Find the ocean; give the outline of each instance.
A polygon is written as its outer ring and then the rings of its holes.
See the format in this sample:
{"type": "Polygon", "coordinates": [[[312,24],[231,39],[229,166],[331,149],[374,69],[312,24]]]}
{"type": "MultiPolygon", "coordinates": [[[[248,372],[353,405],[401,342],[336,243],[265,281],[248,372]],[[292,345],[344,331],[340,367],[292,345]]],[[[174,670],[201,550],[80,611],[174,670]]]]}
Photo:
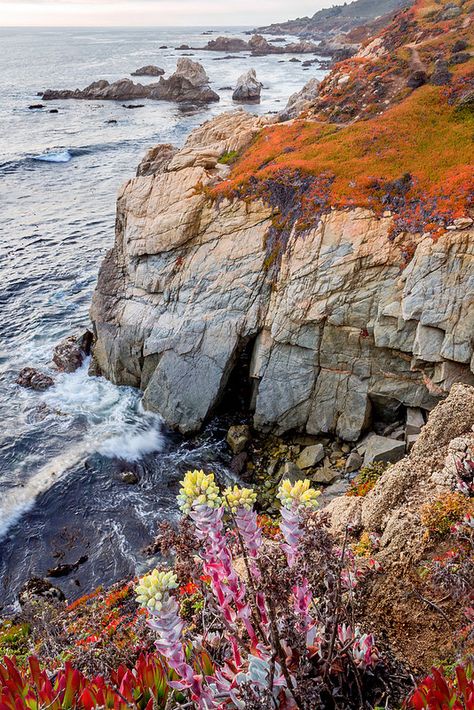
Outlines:
{"type": "MultiPolygon", "coordinates": [[[[210,424],[202,436],[187,441],[165,430],[160,417],[143,411],[139,392],[88,376],[87,363],[73,374],[57,374],[51,364],[52,348],[64,337],[90,327],[88,311],[101,259],[113,243],[115,202],[118,187],[133,175],[147,148],[162,142],[182,145],[191,129],[221,112],[234,108],[229,87],[234,86],[238,76],[253,66],[264,85],[261,103],[245,109],[260,114],[282,110],[289,96],[312,77],[323,78],[326,72],[313,66],[306,71],[288,55],[253,58],[244,53],[232,60],[213,52],[176,50],[180,45],[203,46],[210,38],[204,31],[245,38],[245,28],[223,28],[67,29],[0,29],[0,305],[0,572],[1,608],[14,609],[19,588],[32,576],[42,576],[59,563],[74,563],[83,555],[88,558],[73,574],[56,581],[71,601],[100,584],[106,585],[149,567],[141,549],[151,541],[160,521],[177,517],[175,498],[180,477],[188,468],[209,467],[227,476],[229,459],[220,431],[210,424]],[[172,74],[179,56],[189,54],[203,64],[221,101],[199,110],[187,111],[167,102],[140,101],[145,107],[130,111],[117,102],[57,101],[37,111],[28,108],[40,101],[38,93],[46,89],[81,88],[102,77],[112,82],[147,64],[156,64],[172,74]],[[55,387],[41,394],[15,385],[20,368],[33,366],[55,377],[55,387]],[[120,474],[131,469],[140,476],[137,486],[121,482],[120,474]]],[[[156,79],[139,78],[142,83],[156,79]]]]}

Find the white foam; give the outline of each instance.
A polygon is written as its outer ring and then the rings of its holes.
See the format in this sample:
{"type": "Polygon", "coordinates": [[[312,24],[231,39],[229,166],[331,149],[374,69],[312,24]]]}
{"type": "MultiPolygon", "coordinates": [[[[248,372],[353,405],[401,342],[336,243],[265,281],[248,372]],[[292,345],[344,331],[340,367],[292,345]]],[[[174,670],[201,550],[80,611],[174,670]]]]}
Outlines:
{"type": "Polygon", "coordinates": [[[2,503],[0,509],[0,538],[4,536],[10,527],[21,518],[24,513],[32,507],[37,496],[46,491],[59,481],[67,472],[71,468],[84,458],[87,453],[84,442],[71,448],[42,467],[23,485],[10,489],[2,498],[2,503]]]}
{"type": "MultiPolygon", "coordinates": [[[[162,450],[164,441],[161,431],[162,420],[160,416],[143,410],[139,391],[129,387],[118,387],[101,377],[89,377],[88,372],[89,360],[73,373],[56,375],[55,386],[41,394],[41,398],[51,410],[74,417],[84,417],[85,429],[83,438],[32,474],[24,485],[12,488],[3,496],[0,506],[0,538],[33,505],[38,495],[45,492],[54,485],[82,460],[96,452],[110,458],[118,458],[133,462],[137,461],[145,455],[162,450]]],[[[61,428],[69,426],[70,417],[60,417],[61,428]]],[[[35,466],[32,461],[24,460],[24,468],[35,466]]]]}
{"type": "Polygon", "coordinates": [[[72,155],[69,150],[64,150],[62,151],[53,152],[48,152],[34,157],[33,159],[37,161],[45,162],[60,163],[64,163],[68,162],[72,159],[72,155]]]}

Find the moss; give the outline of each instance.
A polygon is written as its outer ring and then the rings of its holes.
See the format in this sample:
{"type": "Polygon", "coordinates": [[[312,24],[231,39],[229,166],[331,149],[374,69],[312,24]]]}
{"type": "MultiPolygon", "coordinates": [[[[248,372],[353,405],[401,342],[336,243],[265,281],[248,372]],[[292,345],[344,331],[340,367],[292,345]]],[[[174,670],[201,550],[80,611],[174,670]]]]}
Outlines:
{"type": "Polygon", "coordinates": [[[219,164],[228,165],[235,163],[239,155],[238,151],[233,151],[225,152],[217,161],[219,164]]]}

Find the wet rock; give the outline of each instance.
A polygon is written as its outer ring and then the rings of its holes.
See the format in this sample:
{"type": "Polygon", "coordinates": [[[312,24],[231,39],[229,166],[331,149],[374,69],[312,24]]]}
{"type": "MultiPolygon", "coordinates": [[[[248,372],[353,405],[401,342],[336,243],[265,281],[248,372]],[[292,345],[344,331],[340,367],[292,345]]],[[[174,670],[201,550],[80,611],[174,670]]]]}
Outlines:
{"type": "Polygon", "coordinates": [[[405,443],[390,438],[372,434],[367,441],[367,445],[364,457],[364,465],[374,462],[380,461],[392,463],[397,462],[403,458],[405,454],[405,443]]]}
{"type": "Polygon", "coordinates": [[[246,468],[247,463],[249,458],[247,452],[243,451],[233,457],[230,464],[230,469],[234,474],[238,476],[242,476],[246,468]]]}
{"type": "Polygon", "coordinates": [[[78,369],[83,363],[86,357],[90,355],[93,338],[93,333],[87,329],[81,337],[73,336],[69,336],[62,341],[54,348],[53,355],[53,362],[60,371],[70,373],[78,369]]]}
{"type": "Polygon", "coordinates": [[[346,461],[345,466],[345,470],[348,474],[356,471],[360,469],[363,464],[363,460],[362,456],[357,452],[359,451],[353,450],[349,455],[346,461]]]}
{"type": "Polygon", "coordinates": [[[124,471],[122,472],[121,472],[119,477],[122,482],[129,485],[135,485],[135,484],[139,483],[139,477],[137,473],[133,471],[124,471]]]}
{"type": "Polygon", "coordinates": [[[241,102],[247,102],[251,103],[260,101],[261,90],[263,86],[261,82],[257,80],[255,69],[252,68],[247,72],[239,77],[237,81],[237,85],[233,93],[232,98],[234,101],[241,102]]]}
{"type": "Polygon", "coordinates": [[[148,76],[157,77],[161,76],[165,74],[165,70],[157,66],[153,65],[148,65],[138,69],[130,74],[133,76],[148,76]]]}
{"type": "Polygon", "coordinates": [[[450,83],[452,79],[452,75],[448,68],[448,63],[444,59],[440,59],[435,62],[435,66],[434,71],[430,79],[430,83],[434,85],[439,86],[446,85],[450,83]]]}
{"type": "Polygon", "coordinates": [[[322,444],[318,444],[309,446],[304,449],[299,456],[296,462],[299,468],[304,470],[315,466],[324,459],[325,453],[324,448],[322,444]]]}
{"type": "Polygon", "coordinates": [[[36,391],[43,391],[54,385],[54,380],[46,374],[42,373],[35,369],[30,367],[26,367],[21,370],[16,381],[17,384],[25,388],[32,389],[36,391]]]}
{"type": "Polygon", "coordinates": [[[48,580],[38,577],[33,577],[24,584],[19,593],[19,601],[21,606],[24,606],[30,603],[41,600],[46,600],[52,602],[65,602],[65,595],[61,590],[51,584],[48,580]]]}
{"type": "Polygon", "coordinates": [[[42,109],[45,107],[44,104],[33,104],[27,107],[29,108],[27,109],[31,110],[35,110],[42,109]]]}
{"type": "Polygon", "coordinates": [[[235,425],[230,427],[227,433],[226,439],[232,451],[236,455],[244,451],[251,439],[251,433],[248,425],[235,425]]]}
{"type": "Polygon", "coordinates": [[[105,122],[108,124],[116,124],[119,122],[115,119],[110,119],[105,122]]]}
{"type": "Polygon", "coordinates": [[[129,105],[123,104],[122,107],[126,109],[132,110],[135,109],[144,108],[144,104],[127,104],[129,105]]]}
{"type": "Polygon", "coordinates": [[[60,564],[55,567],[48,570],[47,575],[49,577],[57,578],[60,577],[67,576],[78,569],[78,567],[88,561],[88,557],[89,556],[85,555],[80,557],[76,563],[72,564],[60,564]]]}
{"type": "Polygon", "coordinates": [[[52,114],[58,114],[59,112],[59,110],[55,108],[56,109],[53,109],[49,110],[49,113],[52,114]]]}

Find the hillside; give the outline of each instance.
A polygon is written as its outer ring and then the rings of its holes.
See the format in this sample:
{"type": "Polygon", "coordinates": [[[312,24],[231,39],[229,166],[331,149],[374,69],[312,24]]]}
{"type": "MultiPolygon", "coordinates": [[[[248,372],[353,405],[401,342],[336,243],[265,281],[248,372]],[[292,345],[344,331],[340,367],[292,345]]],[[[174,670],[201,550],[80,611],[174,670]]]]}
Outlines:
{"type": "Polygon", "coordinates": [[[293,34],[304,37],[322,40],[327,40],[328,36],[343,33],[347,33],[359,26],[370,24],[377,18],[381,18],[409,5],[411,0],[355,0],[349,4],[337,5],[327,9],[323,9],[317,12],[311,17],[299,18],[258,28],[257,32],[273,34],[293,34]]]}

